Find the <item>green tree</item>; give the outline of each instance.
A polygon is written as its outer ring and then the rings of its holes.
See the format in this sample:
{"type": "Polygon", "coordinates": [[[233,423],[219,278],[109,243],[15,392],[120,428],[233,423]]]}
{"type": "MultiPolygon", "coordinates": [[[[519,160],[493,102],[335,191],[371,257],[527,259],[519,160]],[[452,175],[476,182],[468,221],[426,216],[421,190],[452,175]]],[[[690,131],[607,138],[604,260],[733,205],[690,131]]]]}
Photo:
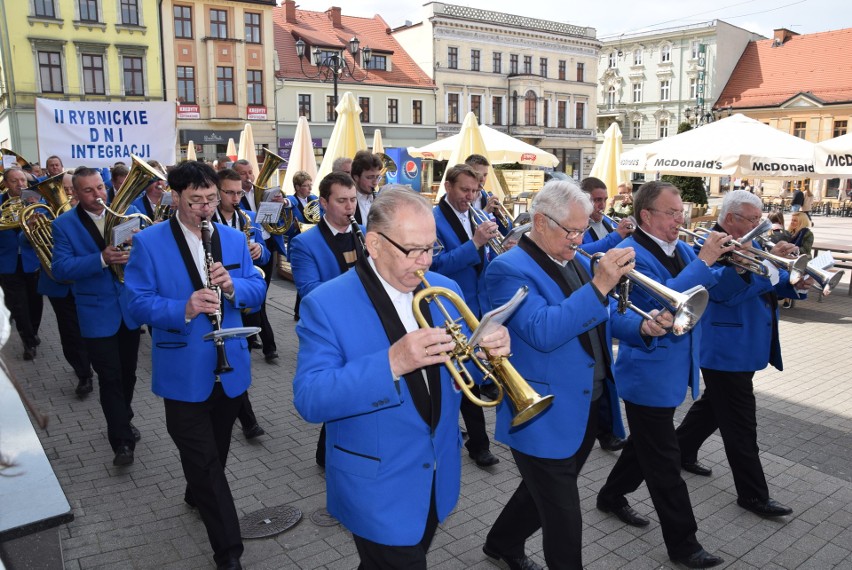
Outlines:
{"type": "MultiPolygon", "coordinates": [[[[706,192],[704,188],[703,178],[699,177],[673,176],[666,175],[661,177],[663,181],[673,184],[681,190],[682,201],[705,205],[708,203],[706,192]]],[[[678,134],[691,130],[692,126],[687,122],[681,122],[678,128],[678,134]]]]}

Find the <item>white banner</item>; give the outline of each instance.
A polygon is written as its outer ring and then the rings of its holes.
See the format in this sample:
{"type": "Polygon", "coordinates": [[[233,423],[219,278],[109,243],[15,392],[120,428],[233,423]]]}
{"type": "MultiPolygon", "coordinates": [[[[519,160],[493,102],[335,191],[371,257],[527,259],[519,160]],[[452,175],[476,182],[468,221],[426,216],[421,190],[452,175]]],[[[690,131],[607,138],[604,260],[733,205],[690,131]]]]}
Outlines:
{"type": "Polygon", "coordinates": [[[112,167],[118,160],[130,165],[132,154],[146,161],[154,159],[165,165],[176,164],[177,131],[176,126],[176,104],[172,102],[153,101],[139,102],[67,102],[50,99],[36,98],[37,140],[41,165],[51,155],[59,156],[65,166],[71,168],[84,165],[91,167],[112,167]]]}

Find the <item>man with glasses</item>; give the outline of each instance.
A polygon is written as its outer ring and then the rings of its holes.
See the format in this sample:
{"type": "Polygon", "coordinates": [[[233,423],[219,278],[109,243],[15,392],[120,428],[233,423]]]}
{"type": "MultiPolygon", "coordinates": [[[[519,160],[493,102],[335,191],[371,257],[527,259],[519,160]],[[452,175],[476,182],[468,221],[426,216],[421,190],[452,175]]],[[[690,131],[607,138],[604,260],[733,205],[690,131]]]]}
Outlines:
{"type": "MultiPolygon", "coordinates": [[[[460,164],[448,169],[445,176],[445,194],[433,209],[438,238],[447,250],[434,261],[434,270],[458,282],[466,303],[477,318],[481,316],[479,292],[480,280],[493,254],[487,244],[489,240],[500,236],[496,222],[488,221],[477,225],[471,214],[471,204],[479,194],[479,179],[476,171],[468,165],[460,164]]],[[[490,452],[490,443],[485,427],[484,413],[482,408],[465,399],[462,403],[461,411],[468,435],[466,445],[469,455],[480,468],[489,467],[497,464],[500,460],[490,452]]],[[[480,397],[480,390],[478,386],[471,389],[476,396],[480,397]]]]}
{"type": "MultiPolygon", "coordinates": [[[[625,495],[634,491],[645,481],[659,519],[669,558],[690,568],[707,568],[723,563],[722,559],[705,551],[696,538],[697,527],[686,485],[681,476],[681,460],[673,423],[675,408],[681,404],[688,389],[696,399],[699,391],[699,348],[701,340],[701,327],[696,327],[679,337],[670,332],[659,339],[653,351],[628,339],[620,343],[614,371],[620,397],[624,400],[630,436],[597,499],[597,509],[613,514],[630,526],[647,526],[650,522],[630,507],[625,495]]],[[[684,213],[679,189],[667,182],[654,181],[643,184],[636,194],[634,206],[638,227],[634,234],[620,243],[619,248],[634,247],[637,272],[679,293],[699,284],[709,289],[717,283],[721,270],[713,267],[719,257],[733,249],[728,234],[712,231],[697,255],[679,236],[684,213]]],[[[633,287],[630,301],[646,312],[660,306],[641,288],[633,287]]]]}
{"type": "Polygon", "coordinates": [[[351,164],[351,175],[356,185],[357,208],[354,215],[356,220],[360,225],[366,223],[372,203],[376,194],[376,186],[381,175],[382,162],[379,156],[366,151],[358,151],[351,164]]]}
{"type": "MultiPolygon", "coordinates": [[[[710,291],[710,302],[701,321],[702,329],[700,364],[705,387],[702,397],[693,404],[677,431],[683,469],[697,475],[710,476],[713,471],[697,461],[697,453],[704,441],[718,428],[721,434],[735,484],[738,504],[745,509],[765,517],[790,515],[792,510],[769,497],[768,487],[759,456],[756,429],[756,404],[753,388],[754,371],[765,369],[769,363],[779,370],[783,369],[778,331],[778,298],[801,298],[805,295],[789,283],[789,274],[765,262],[769,275],[764,277],[726,263],[716,263],[721,270],[719,282],[710,291]]],[[[736,190],[725,194],[715,230],[739,239],[758,225],[762,215],[762,201],[747,190],[736,190]]],[[[794,245],[782,241],[771,252],[784,258],[795,249],[794,245]]],[[[801,287],[807,288],[810,283],[801,283],[801,287]]]]}
{"type": "MultiPolygon", "coordinates": [[[[352,533],[363,568],[426,568],[426,554],[438,524],[448,516],[458,500],[461,474],[458,417],[461,396],[444,365],[454,344],[443,327],[445,318],[435,304],[421,303],[421,311],[432,327],[419,329],[412,308],[414,291],[422,285],[417,273],[423,271],[430,284],[460,292],[455,282],[428,270],[437,251],[435,224],[427,201],[409,189],[389,188],[382,192],[371,206],[365,239],[369,257],[355,264],[355,269],[319,286],[302,300],[301,319],[295,328],[299,338],[299,355],[293,386],[295,407],[307,422],[327,422],[327,508],[352,533]]],[[[496,355],[509,355],[510,348],[507,330],[502,326],[484,338],[481,345],[496,355]]],[[[452,318],[460,316],[451,303],[444,303],[452,318]]]]}
{"type": "Polygon", "coordinates": [[[255,269],[244,233],[220,224],[212,224],[211,249],[214,262],[207,267],[200,225],[211,218],[219,202],[216,173],[210,165],[188,160],[169,172],[169,184],[176,197],[176,215],[167,222],[150,227],[135,238],[133,252],[125,274],[132,316],[152,327],[152,391],[164,399],[167,430],[178,448],[187,485],[185,500],[191,507],[197,507],[207,531],[218,569],[238,569],[243,548],[237,514],[225,472],[225,466],[234,422],[251,381],[250,357],[245,342],[238,338],[225,340],[226,357],[234,370],[216,375],[217,355],[214,343],[203,338],[214,329],[208,316],[216,312],[221,313],[223,329],[241,327],[241,310],[259,307],[265,296],[265,282],[255,269]],[[219,295],[211,289],[214,284],[220,288],[219,295]]]}

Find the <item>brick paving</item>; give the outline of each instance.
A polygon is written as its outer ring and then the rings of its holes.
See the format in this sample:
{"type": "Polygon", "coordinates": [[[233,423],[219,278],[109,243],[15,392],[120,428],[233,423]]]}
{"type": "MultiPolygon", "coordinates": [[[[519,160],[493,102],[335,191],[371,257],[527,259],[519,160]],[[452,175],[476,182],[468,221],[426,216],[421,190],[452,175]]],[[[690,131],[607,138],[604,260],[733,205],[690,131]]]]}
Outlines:
{"type": "MultiPolygon", "coordinates": [[[[852,298],[845,296],[849,272],[837,292],[819,303],[814,298],[782,312],[781,331],[785,371],[765,370],[755,376],[761,455],[773,497],[795,509],[793,517],[767,521],[736,507],[733,483],[718,433],[703,447],[701,459],[714,468],[713,478],[685,474],[699,527],[699,539],[708,550],[724,556],[727,568],[852,568],[852,392],[849,388],[852,366],[852,298]]],[[[38,358],[32,362],[23,362],[21,342],[15,333],[3,351],[5,359],[40,408],[52,417],[49,427],[39,435],[73,509],[76,520],[61,528],[66,567],[72,570],[96,568],[175,569],[213,568],[212,555],[200,518],[182,502],[184,482],[176,450],[165,429],[162,402],[150,392],[150,337],[143,335],[134,408],[142,439],[136,447],[136,462],[128,468],[114,468],[96,392],[83,401],[73,394],[77,379],[62,358],[51,308],[46,302],[38,358]]],[[[275,280],[270,290],[268,312],[275,330],[280,358],[275,365],[266,364],[258,353],[252,356],[254,379],[251,395],[254,408],[268,434],[248,443],[236,428],[227,470],[239,514],[288,503],[305,513],[296,528],[272,538],[247,541],[243,562],[247,568],[351,569],[357,567],[357,554],[351,538],[340,526],[320,527],[309,516],[324,505],[324,478],[313,460],[318,426],[306,424],[293,410],[291,385],[297,349],[292,312],[295,290],[291,283],[275,280]]],[[[595,509],[595,496],[617,458],[595,447],[579,481],[584,521],[584,558],[587,569],[670,568],[656,516],[644,485],[630,498],[634,507],[653,522],[643,530],[629,527],[595,509]]],[[[496,467],[484,472],[464,456],[462,494],[457,509],[439,529],[429,555],[430,569],[494,568],[481,549],[486,532],[519,481],[509,450],[496,442],[491,448],[502,460],[496,467]]],[[[852,244],[852,218],[816,218],[816,237],[852,244]]],[[[540,532],[528,542],[528,553],[543,566],[540,532]]],[[[688,408],[689,400],[677,411],[678,422],[688,408]]],[[[493,411],[485,415],[493,423],[493,411]]]]}

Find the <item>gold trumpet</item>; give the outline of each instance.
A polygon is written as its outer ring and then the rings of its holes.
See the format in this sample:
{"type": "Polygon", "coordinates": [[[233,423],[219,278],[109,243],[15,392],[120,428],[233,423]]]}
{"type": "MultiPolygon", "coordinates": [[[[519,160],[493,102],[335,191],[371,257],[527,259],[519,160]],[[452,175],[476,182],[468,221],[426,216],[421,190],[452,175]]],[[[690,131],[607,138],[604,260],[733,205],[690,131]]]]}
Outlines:
{"type": "Polygon", "coordinates": [[[51,268],[53,251],[52,221],[61,214],[72,209],[69,198],[62,184],[64,172],[38,183],[35,187],[48,204],[37,203],[28,205],[20,211],[20,228],[31,244],[47,276],[54,280],[51,268]]]}
{"type": "Polygon", "coordinates": [[[415,318],[422,329],[430,327],[420,309],[420,301],[435,302],[445,319],[444,328],[452,337],[455,346],[446,365],[451,375],[466,397],[474,404],[483,407],[492,407],[498,405],[506,394],[512,403],[515,412],[512,422],[512,426],[519,426],[535,417],[551,405],[554,396],[548,395],[543,397],[533,390],[506,358],[490,355],[486,349],[481,349],[486,355],[486,362],[475,355],[476,347],[470,345],[467,337],[463,334],[461,325],[447,311],[440,298],[443,297],[453,304],[471,331],[479,327],[479,322],[459,295],[449,289],[441,287],[432,287],[425,278],[424,272],[420,270],[416,273],[425,287],[414,294],[413,307],[415,318]],[[483,379],[492,381],[499,391],[496,400],[490,402],[482,400],[473,394],[472,389],[475,384],[464,363],[471,359],[484,375],[483,379]]]}
{"type": "MultiPolygon", "coordinates": [[[[494,205],[494,211],[492,212],[497,222],[505,228],[508,228],[512,222],[512,217],[498,196],[498,201],[494,205]]],[[[487,192],[487,197],[490,198],[494,197],[494,193],[487,192]]]]}
{"type": "MultiPolygon", "coordinates": [[[[277,173],[279,166],[287,160],[266,148],[263,151],[265,158],[255,181],[252,185],[254,196],[255,206],[259,205],[263,198],[265,191],[269,189],[268,184],[273,175],[277,173]]],[[[292,210],[286,206],[282,208],[278,224],[265,223],[261,224],[263,229],[271,235],[283,235],[289,230],[293,223],[294,217],[292,210]]]]}

